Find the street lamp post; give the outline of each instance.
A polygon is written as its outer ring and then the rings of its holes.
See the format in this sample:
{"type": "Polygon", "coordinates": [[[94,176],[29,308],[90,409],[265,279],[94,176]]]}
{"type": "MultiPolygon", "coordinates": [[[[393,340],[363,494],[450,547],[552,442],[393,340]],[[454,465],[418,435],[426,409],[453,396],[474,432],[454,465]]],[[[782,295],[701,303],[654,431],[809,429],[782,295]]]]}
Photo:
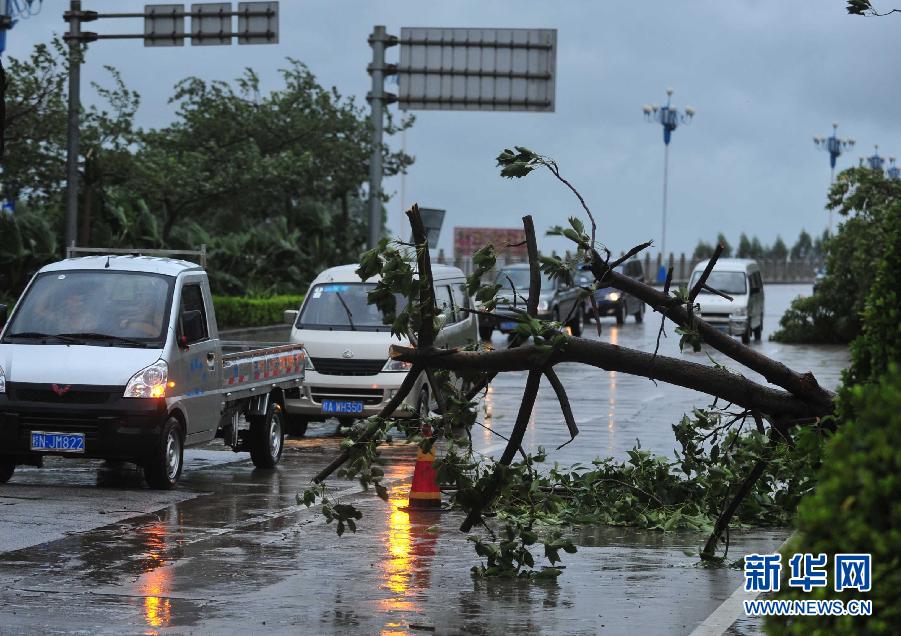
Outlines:
{"type": "MultiPolygon", "coordinates": [[[[834,183],[836,161],[839,156],[854,146],[856,140],[848,138],[838,138],[836,133],[837,131],[838,123],[833,121],[833,133],[831,137],[815,136],[813,141],[817,147],[828,152],[830,157],[830,162],[831,172],[830,183],[834,183]]],[[[832,233],[832,211],[830,208],[828,229],[830,236],[832,233]]]]}
{"type": "MultiPolygon", "coordinates": [[[[653,123],[658,123],[663,126],[664,156],[662,215],[661,248],[662,258],[666,259],[666,224],[667,202],[668,172],[668,150],[672,134],[680,124],[689,124],[696,112],[690,106],[681,111],[671,105],[672,88],[666,89],[667,101],[664,106],[652,105],[644,105],[643,110],[646,121],[653,123]]],[[[665,277],[665,262],[663,262],[657,279],[662,281],[665,277]]]]}

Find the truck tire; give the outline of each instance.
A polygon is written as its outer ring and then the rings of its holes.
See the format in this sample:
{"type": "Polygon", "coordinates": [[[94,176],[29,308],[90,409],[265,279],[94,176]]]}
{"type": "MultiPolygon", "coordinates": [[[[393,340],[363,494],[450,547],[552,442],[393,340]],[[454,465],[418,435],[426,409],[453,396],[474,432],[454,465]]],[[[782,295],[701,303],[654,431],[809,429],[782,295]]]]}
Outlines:
{"type": "Polygon", "coordinates": [[[16,464],[14,460],[10,459],[0,459],[0,484],[3,484],[9,481],[15,470],[16,464]]]}
{"type": "Polygon", "coordinates": [[[615,317],[617,325],[623,325],[625,322],[625,309],[624,304],[620,303],[622,304],[618,304],[615,310],[615,317]]]}
{"type": "Polygon", "coordinates": [[[286,426],[284,431],[289,435],[295,437],[303,437],[307,431],[310,420],[308,417],[304,416],[285,413],[286,426]]]}
{"type": "Polygon", "coordinates": [[[763,325],[761,320],[761,324],[758,327],[754,329],[753,333],[754,339],[756,342],[760,342],[762,337],[762,329],[763,325]]]}
{"type": "Polygon", "coordinates": [[[741,340],[742,344],[747,345],[750,343],[751,337],[751,328],[749,323],[745,330],[741,336],[741,340]]]}
{"type": "Polygon", "coordinates": [[[485,342],[490,342],[493,332],[494,328],[490,323],[486,323],[483,319],[480,318],[479,325],[479,335],[481,340],[485,342]]]}
{"type": "Polygon", "coordinates": [[[638,311],[634,314],[635,322],[639,324],[643,322],[644,307],[644,303],[640,303],[638,311]]]}
{"type": "Polygon", "coordinates": [[[183,439],[181,431],[181,425],[178,419],[170,417],[163,426],[157,446],[152,453],[144,462],[144,475],[147,485],[153,490],[170,490],[176,485],[181,475],[183,464],[183,439]]]}
{"type": "Polygon", "coordinates": [[[271,401],[264,417],[256,416],[251,419],[249,435],[249,448],[252,461],[257,468],[272,469],[278,464],[282,453],[284,438],[284,414],[280,405],[271,401]]]}

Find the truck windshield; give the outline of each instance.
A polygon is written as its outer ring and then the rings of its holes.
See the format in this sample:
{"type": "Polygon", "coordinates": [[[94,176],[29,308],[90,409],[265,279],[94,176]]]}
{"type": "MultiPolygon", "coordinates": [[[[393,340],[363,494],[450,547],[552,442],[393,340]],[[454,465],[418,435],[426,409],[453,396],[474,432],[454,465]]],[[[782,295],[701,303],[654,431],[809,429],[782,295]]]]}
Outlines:
{"type": "Polygon", "coordinates": [[[110,346],[162,346],[165,336],[174,278],[150,273],[103,271],[56,271],[39,274],[19,304],[5,333],[4,342],[43,344],[57,344],[61,342],[81,344],[98,344],[110,346]]]}
{"type": "MultiPolygon", "coordinates": [[[[526,291],[529,289],[530,277],[529,269],[519,268],[513,269],[503,269],[498,273],[495,283],[502,285],[502,290],[506,289],[509,290],[511,280],[517,291],[526,291]]],[[[554,288],[554,281],[542,272],[541,277],[541,290],[550,290],[554,288]]]]}
{"type": "MultiPolygon", "coordinates": [[[[737,294],[745,294],[747,290],[746,284],[746,275],[742,272],[738,272],[712,271],[707,280],[707,286],[730,295],[737,294]]],[[[689,287],[692,288],[700,277],[703,272],[697,271],[693,273],[689,287]]],[[[712,293],[702,289],[701,294],[707,294],[712,293]]]]}
{"type": "MultiPolygon", "coordinates": [[[[349,330],[372,331],[390,330],[390,325],[384,325],[382,312],[374,305],[368,304],[367,295],[375,286],[374,284],[351,283],[332,283],[313,286],[306,300],[296,323],[297,329],[349,330]]],[[[406,300],[401,294],[395,294],[397,312],[402,311],[406,304],[406,300]]]]}

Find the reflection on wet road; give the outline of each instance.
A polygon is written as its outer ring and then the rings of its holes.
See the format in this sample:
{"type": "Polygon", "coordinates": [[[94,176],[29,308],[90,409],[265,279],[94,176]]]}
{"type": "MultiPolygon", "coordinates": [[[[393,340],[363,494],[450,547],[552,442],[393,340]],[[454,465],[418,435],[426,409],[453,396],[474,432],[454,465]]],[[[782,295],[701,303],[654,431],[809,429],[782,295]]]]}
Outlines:
{"type": "MultiPolygon", "coordinates": [[[[416,449],[398,443],[384,450],[390,499],[387,504],[347,480],[331,480],[342,501],[354,503],[365,512],[358,531],[341,537],[314,511],[297,504],[295,496],[337,452],[340,440],[330,437],[334,424],[312,425],[309,438],[288,441],[282,465],[275,471],[255,471],[246,457],[215,447],[187,453],[184,482],[174,493],[155,493],[144,489],[134,468],[109,469],[98,462],[50,460],[46,470],[22,469],[0,492],[0,633],[28,633],[422,633],[687,633],[734,591],[742,575],[736,570],[698,568],[695,554],[704,537],[689,533],[664,534],[625,528],[583,528],[575,532],[580,554],[566,559],[566,570],[556,583],[530,585],[473,579],[468,569],[477,561],[471,545],[459,531],[459,515],[405,512],[407,489],[416,449]]],[[[705,395],[620,374],[562,364],[557,370],[568,389],[582,434],[576,441],[550,457],[562,462],[589,461],[597,455],[622,456],[638,437],[651,450],[669,454],[674,444],[670,425],[694,406],[706,404],[705,395]]],[[[764,342],[754,346],[801,371],[813,370],[824,385],[835,386],[848,357],[842,348],[790,347],[764,342]]],[[[483,424],[506,435],[514,419],[526,374],[502,375],[485,396],[483,424]]],[[[543,387],[525,444],[552,449],[569,438],[550,387],[543,387]]],[[[644,324],[618,327],[605,319],[602,340],[652,351],[658,326],[650,313],[644,324]]],[[[731,555],[772,550],[785,539],[786,530],[734,531],[731,555]]],[[[791,296],[804,288],[769,287],[766,329],[771,330],[791,296]]],[[[482,452],[497,453],[504,443],[487,428],[473,429],[473,438],[482,452]]],[[[680,356],[673,333],[661,344],[661,354],[680,356]]],[[[687,355],[688,359],[708,363],[706,353],[687,355]]]]}

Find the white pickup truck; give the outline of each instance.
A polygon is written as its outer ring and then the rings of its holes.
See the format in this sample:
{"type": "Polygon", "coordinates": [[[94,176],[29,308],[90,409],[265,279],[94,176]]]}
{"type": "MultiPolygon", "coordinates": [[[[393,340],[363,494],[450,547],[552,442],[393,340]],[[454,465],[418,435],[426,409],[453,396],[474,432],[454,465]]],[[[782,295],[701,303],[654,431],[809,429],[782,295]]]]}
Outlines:
{"type": "Polygon", "coordinates": [[[144,256],[104,255],[68,259],[45,266],[34,276],[7,321],[6,306],[0,309],[0,484],[9,480],[18,464],[41,466],[44,454],[131,461],[143,466],[146,481],[152,489],[174,488],[182,472],[183,448],[221,438],[235,451],[249,451],[256,467],[273,468],[279,461],[284,441],[284,392],[296,391],[303,381],[306,354],[302,344],[263,345],[220,341],[207,275],[201,266],[181,260],[144,256]]]}

